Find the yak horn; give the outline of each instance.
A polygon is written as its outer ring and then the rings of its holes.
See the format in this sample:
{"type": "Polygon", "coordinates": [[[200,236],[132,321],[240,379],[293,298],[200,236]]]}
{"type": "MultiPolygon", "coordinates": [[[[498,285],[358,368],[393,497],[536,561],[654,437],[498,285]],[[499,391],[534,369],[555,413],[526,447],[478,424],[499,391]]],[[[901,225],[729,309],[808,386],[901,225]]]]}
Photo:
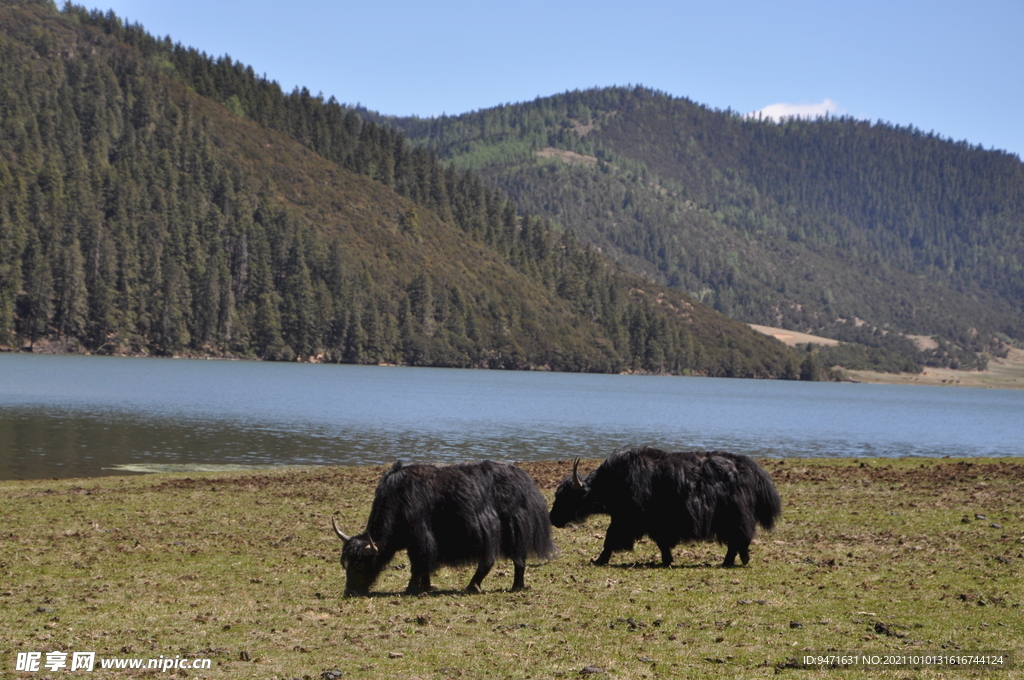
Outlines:
{"type": "Polygon", "coordinates": [[[345,543],[350,542],[351,538],[340,531],[335,521],[335,519],[332,515],[332,524],[334,531],[339,538],[345,543]]]}
{"type": "Polygon", "coordinates": [[[578,466],[580,462],[581,458],[576,458],[573,463],[572,476],[572,483],[574,488],[578,489],[582,488],[583,485],[578,473],[578,466]]]}
{"type": "Polygon", "coordinates": [[[364,554],[371,555],[375,555],[379,553],[379,549],[373,541],[371,537],[367,534],[368,545],[364,549],[364,554]]]}

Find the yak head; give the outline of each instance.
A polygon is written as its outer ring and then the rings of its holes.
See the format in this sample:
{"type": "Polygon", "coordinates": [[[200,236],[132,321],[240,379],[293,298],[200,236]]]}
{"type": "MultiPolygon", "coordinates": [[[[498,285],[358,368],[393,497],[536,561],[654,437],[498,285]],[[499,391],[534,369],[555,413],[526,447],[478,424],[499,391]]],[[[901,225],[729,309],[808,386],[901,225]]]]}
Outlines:
{"type": "Polygon", "coordinates": [[[581,479],[578,472],[579,458],[574,460],[571,476],[567,476],[558,486],[550,515],[550,522],[556,527],[561,528],[571,522],[582,522],[589,516],[587,498],[589,487],[587,483],[581,479]]]}
{"type": "Polygon", "coordinates": [[[377,578],[385,565],[385,560],[381,559],[380,551],[370,536],[366,533],[350,537],[340,531],[332,516],[332,524],[334,531],[343,544],[341,559],[341,563],[346,572],[346,584],[344,594],[348,596],[368,596],[370,588],[377,578]]]}

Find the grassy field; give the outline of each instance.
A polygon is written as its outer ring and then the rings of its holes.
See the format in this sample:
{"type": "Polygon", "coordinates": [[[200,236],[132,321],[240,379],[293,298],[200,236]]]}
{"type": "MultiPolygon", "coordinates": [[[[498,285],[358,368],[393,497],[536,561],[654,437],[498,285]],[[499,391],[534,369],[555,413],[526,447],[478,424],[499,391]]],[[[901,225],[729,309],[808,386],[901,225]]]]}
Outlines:
{"type": "MultiPolygon", "coordinates": [[[[608,567],[593,567],[608,519],[597,515],[585,525],[554,531],[560,557],[527,569],[527,591],[511,594],[512,564],[499,562],[478,596],[462,594],[473,570],[443,570],[434,577],[437,593],[406,598],[407,560],[400,553],[369,598],[344,598],[339,542],[329,527],[332,513],[349,534],[362,530],[381,468],[321,468],[229,475],[169,475],[0,483],[0,505],[4,519],[0,557],[0,677],[76,677],[64,670],[15,673],[18,652],[91,651],[103,658],[209,658],[211,670],[168,670],[171,676],[222,678],[509,678],[1018,677],[1022,672],[950,669],[803,669],[793,662],[809,651],[870,652],[878,655],[1009,651],[1024,661],[1024,461],[901,460],[764,460],[783,497],[784,514],[775,532],[756,538],[749,567],[720,569],[724,548],[709,543],[678,547],[673,569],[657,568],[657,548],[644,540],[634,553],[617,553],[608,567]]],[[[548,498],[570,465],[564,462],[524,464],[548,498]]],[[[157,677],[161,671],[101,670],[98,663],[91,677],[157,677]]]]}

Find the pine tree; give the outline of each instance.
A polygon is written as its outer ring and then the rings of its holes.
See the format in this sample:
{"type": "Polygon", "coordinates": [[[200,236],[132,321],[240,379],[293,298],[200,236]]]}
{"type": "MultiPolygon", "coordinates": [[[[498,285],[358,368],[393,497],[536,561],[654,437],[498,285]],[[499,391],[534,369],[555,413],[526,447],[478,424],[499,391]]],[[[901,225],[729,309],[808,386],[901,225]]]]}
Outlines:
{"type": "Polygon", "coordinates": [[[29,340],[30,348],[38,340],[46,336],[49,330],[53,309],[53,280],[52,271],[48,259],[42,251],[43,246],[34,232],[30,232],[23,259],[23,269],[24,293],[19,296],[17,315],[20,321],[18,333],[29,340]]]}

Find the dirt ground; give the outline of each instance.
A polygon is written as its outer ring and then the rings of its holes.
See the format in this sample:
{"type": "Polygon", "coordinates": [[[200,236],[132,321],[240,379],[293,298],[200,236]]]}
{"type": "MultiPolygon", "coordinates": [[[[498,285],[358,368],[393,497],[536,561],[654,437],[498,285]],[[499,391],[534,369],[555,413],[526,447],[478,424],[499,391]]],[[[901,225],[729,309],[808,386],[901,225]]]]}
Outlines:
{"type": "Polygon", "coordinates": [[[809,343],[826,346],[834,346],[841,343],[837,340],[800,332],[779,328],[765,326],[754,324],[747,324],[753,329],[763,334],[772,336],[790,347],[800,345],[805,345],[809,343]]]}

